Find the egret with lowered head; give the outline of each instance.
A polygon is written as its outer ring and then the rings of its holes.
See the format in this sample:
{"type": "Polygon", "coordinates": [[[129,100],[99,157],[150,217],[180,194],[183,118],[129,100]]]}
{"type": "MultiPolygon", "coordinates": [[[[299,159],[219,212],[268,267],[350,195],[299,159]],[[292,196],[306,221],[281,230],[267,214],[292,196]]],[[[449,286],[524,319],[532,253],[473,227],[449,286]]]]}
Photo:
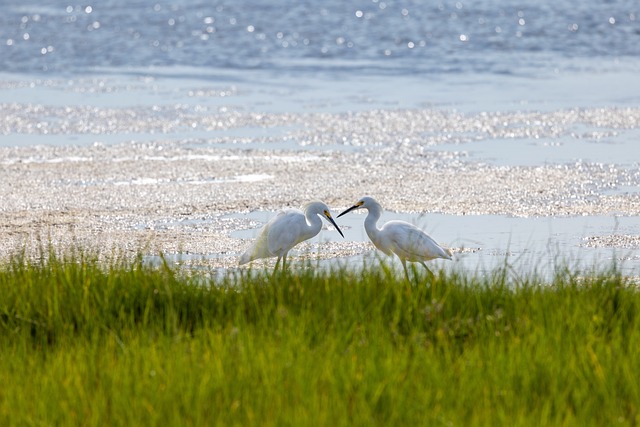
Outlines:
{"type": "Polygon", "coordinates": [[[364,223],[367,234],[374,245],[387,255],[396,254],[401,261],[408,281],[409,278],[405,261],[421,263],[432,276],[433,272],[426,266],[425,261],[440,258],[452,260],[452,254],[450,249],[442,247],[423,231],[410,223],[398,220],[389,221],[380,228],[377,227],[377,223],[382,213],[382,207],[373,197],[363,197],[353,206],[340,213],[338,217],[357,209],[368,209],[368,214],[364,223]]]}
{"type": "Polygon", "coordinates": [[[288,209],[281,211],[262,228],[255,242],[240,256],[239,266],[259,258],[278,257],[274,271],[276,271],[282,258],[282,268],[284,272],[288,252],[296,245],[317,235],[322,227],[322,217],[329,221],[344,238],[343,233],[335,222],[327,205],[320,201],[314,201],[304,205],[304,212],[298,209],[288,209]]]}

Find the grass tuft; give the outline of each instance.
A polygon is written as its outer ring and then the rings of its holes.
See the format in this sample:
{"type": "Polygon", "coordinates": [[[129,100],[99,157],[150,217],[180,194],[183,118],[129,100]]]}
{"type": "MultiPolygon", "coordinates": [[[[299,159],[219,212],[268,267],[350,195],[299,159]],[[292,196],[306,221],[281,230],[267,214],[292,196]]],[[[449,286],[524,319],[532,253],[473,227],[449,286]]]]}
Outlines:
{"type": "Polygon", "coordinates": [[[640,293],[614,269],[586,274],[564,269],[548,282],[536,277],[520,277],[505,267],[485,276],[437,270],[432,278],[415,269],[410,284],[401,272],[386,264],[352,268],[313,269],[310,263],[282,272],[240,270],[212,275],[179,273],[165,262],[155,267],[138,260],[99,261],[99,257],[77,250],[65,256],[49,251],[36,262],[18,254],[0,268],[0,417],[0,425],[251,425],[311,424],[315,425],[430,424],[469,425],[636,425],[640,420],[640,360],[635,353],[640,344],[640,293]]]}

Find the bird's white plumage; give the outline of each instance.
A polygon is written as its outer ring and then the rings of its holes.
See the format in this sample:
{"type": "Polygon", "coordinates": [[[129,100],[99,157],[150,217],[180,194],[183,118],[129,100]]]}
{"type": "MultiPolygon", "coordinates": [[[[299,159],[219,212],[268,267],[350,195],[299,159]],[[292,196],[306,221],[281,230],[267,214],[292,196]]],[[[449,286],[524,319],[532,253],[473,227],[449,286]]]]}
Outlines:
{"type": "Polygon", "coordinates": [[[278,257],[278,264],[283,258],[283,270],[289,250],[298,244],[313,237],[319,233],[322,228],[321,216],[327,219],[342,236],[342,233],[332,217],[329,208],[322,202],[316,201],[306,204],[303,211],[296,209],[288,209],[281,211],[261,229],[256,240],[241,256],[239,260],[240,265],[244,264],[259,258],[278,257]]]}
{"type": "Polygon", "coordinates": [[[368,209],[368,214],[365,220],[365,231],[375,246],[384,253],[390,256],[394,254],[400,259],[407,274],[406,261],[420,263],[429,270],[424,261],[440,258],[452,260],[452,255],[450,250],[441,246],[422,230],[407,222],[396,220],[385,223],[381,228],[377,228],[377,223],[382,213],[382,207],[376,200],[370,197],[362,197],[355,205],[338,215],[339,217],[353,210],[360,209],[368,209]]]}
{"type": "MultiPolygon", "coordinates": [[[[412,262],[426,261],[438,258],[451,259],[450,253],[442,247],[423,231],[415,226],[407,222],[394,220],[386,223],[379,229],[379,233],[386,241],[384,246],[388,248],[400,258],[412,262]]],[[[386,252],[389,256],[391,253],[386,252]]],[[[378,245],[377,247],[382,250],[378,245]]]]}

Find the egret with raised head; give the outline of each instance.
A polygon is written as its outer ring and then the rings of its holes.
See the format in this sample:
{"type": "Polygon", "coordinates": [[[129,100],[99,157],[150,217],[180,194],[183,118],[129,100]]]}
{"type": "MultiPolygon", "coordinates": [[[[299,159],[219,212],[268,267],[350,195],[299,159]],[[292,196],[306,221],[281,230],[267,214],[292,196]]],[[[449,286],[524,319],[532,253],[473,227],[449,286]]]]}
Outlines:
{"type": "Polygon", "coordinates": [[[281,211],[261,229],[255,242],[240,256],[239,266],[259,258],[278,257],[274,271],[276,271],[281,259],[283,272],[284,271],[288,252],[296,245],[317,235],[322,228],[322,216],[333,225],[343,238],[343,233],[335,222],[327,205],[320,201],[313,201],[303,207],[304,211],[297,209],[288,209],[281,211]]]}
{"type": "Polygon", "coordinates": [[[450,249],[442,247],[423,231],[410,223],[398,220],[393,220],[385,223],[381,228],[377,228],[377,222],[381,216],[383,210],[380,204],[371,197],[363,197],[353,206],[340,213],[338,217],[357,209],[368,209],[368,214],[364,222],[366,233],[374,245],[385,254],[391,256],[395,253],[401,261],[408,281],[409,278],[405,261],[421,263],[431,275],[433,274],[424,261],[440,258],[451,260],[452,254],[450,249]]]}

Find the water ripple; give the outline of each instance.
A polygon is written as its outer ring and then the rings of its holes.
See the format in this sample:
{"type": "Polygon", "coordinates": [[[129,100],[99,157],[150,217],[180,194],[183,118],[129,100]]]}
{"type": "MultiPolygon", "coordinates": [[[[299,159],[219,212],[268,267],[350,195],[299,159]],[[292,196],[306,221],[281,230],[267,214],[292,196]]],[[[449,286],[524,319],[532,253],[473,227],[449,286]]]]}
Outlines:
{"type": "Polygon", "coordinates": [[[637,2],[629,0],[571,2],[552,0],[524,3],[515,1],[439,2],[424,4],[414,1],[375,0],[355,4],[340,0],[288,2],[258,2],[239,0],[212,3],[200,0],[144,2],[140,1],[110,0],[79,5],[61,3],[54,0],[40,0],[28,5],[18,4],[5,7],[0,17],[0,70],[11,72],[43,72],[78,73],[94,67],[117,67],[182,66],[228,68],[278,68],[299,64],[315,69],[351,66],[404,73],[429,72],[468,72],[517,73],[520,68],[550,66],[562,59],[600,57],[604,58],[635,57],[640,56],[640,31],[637,2]]]}

